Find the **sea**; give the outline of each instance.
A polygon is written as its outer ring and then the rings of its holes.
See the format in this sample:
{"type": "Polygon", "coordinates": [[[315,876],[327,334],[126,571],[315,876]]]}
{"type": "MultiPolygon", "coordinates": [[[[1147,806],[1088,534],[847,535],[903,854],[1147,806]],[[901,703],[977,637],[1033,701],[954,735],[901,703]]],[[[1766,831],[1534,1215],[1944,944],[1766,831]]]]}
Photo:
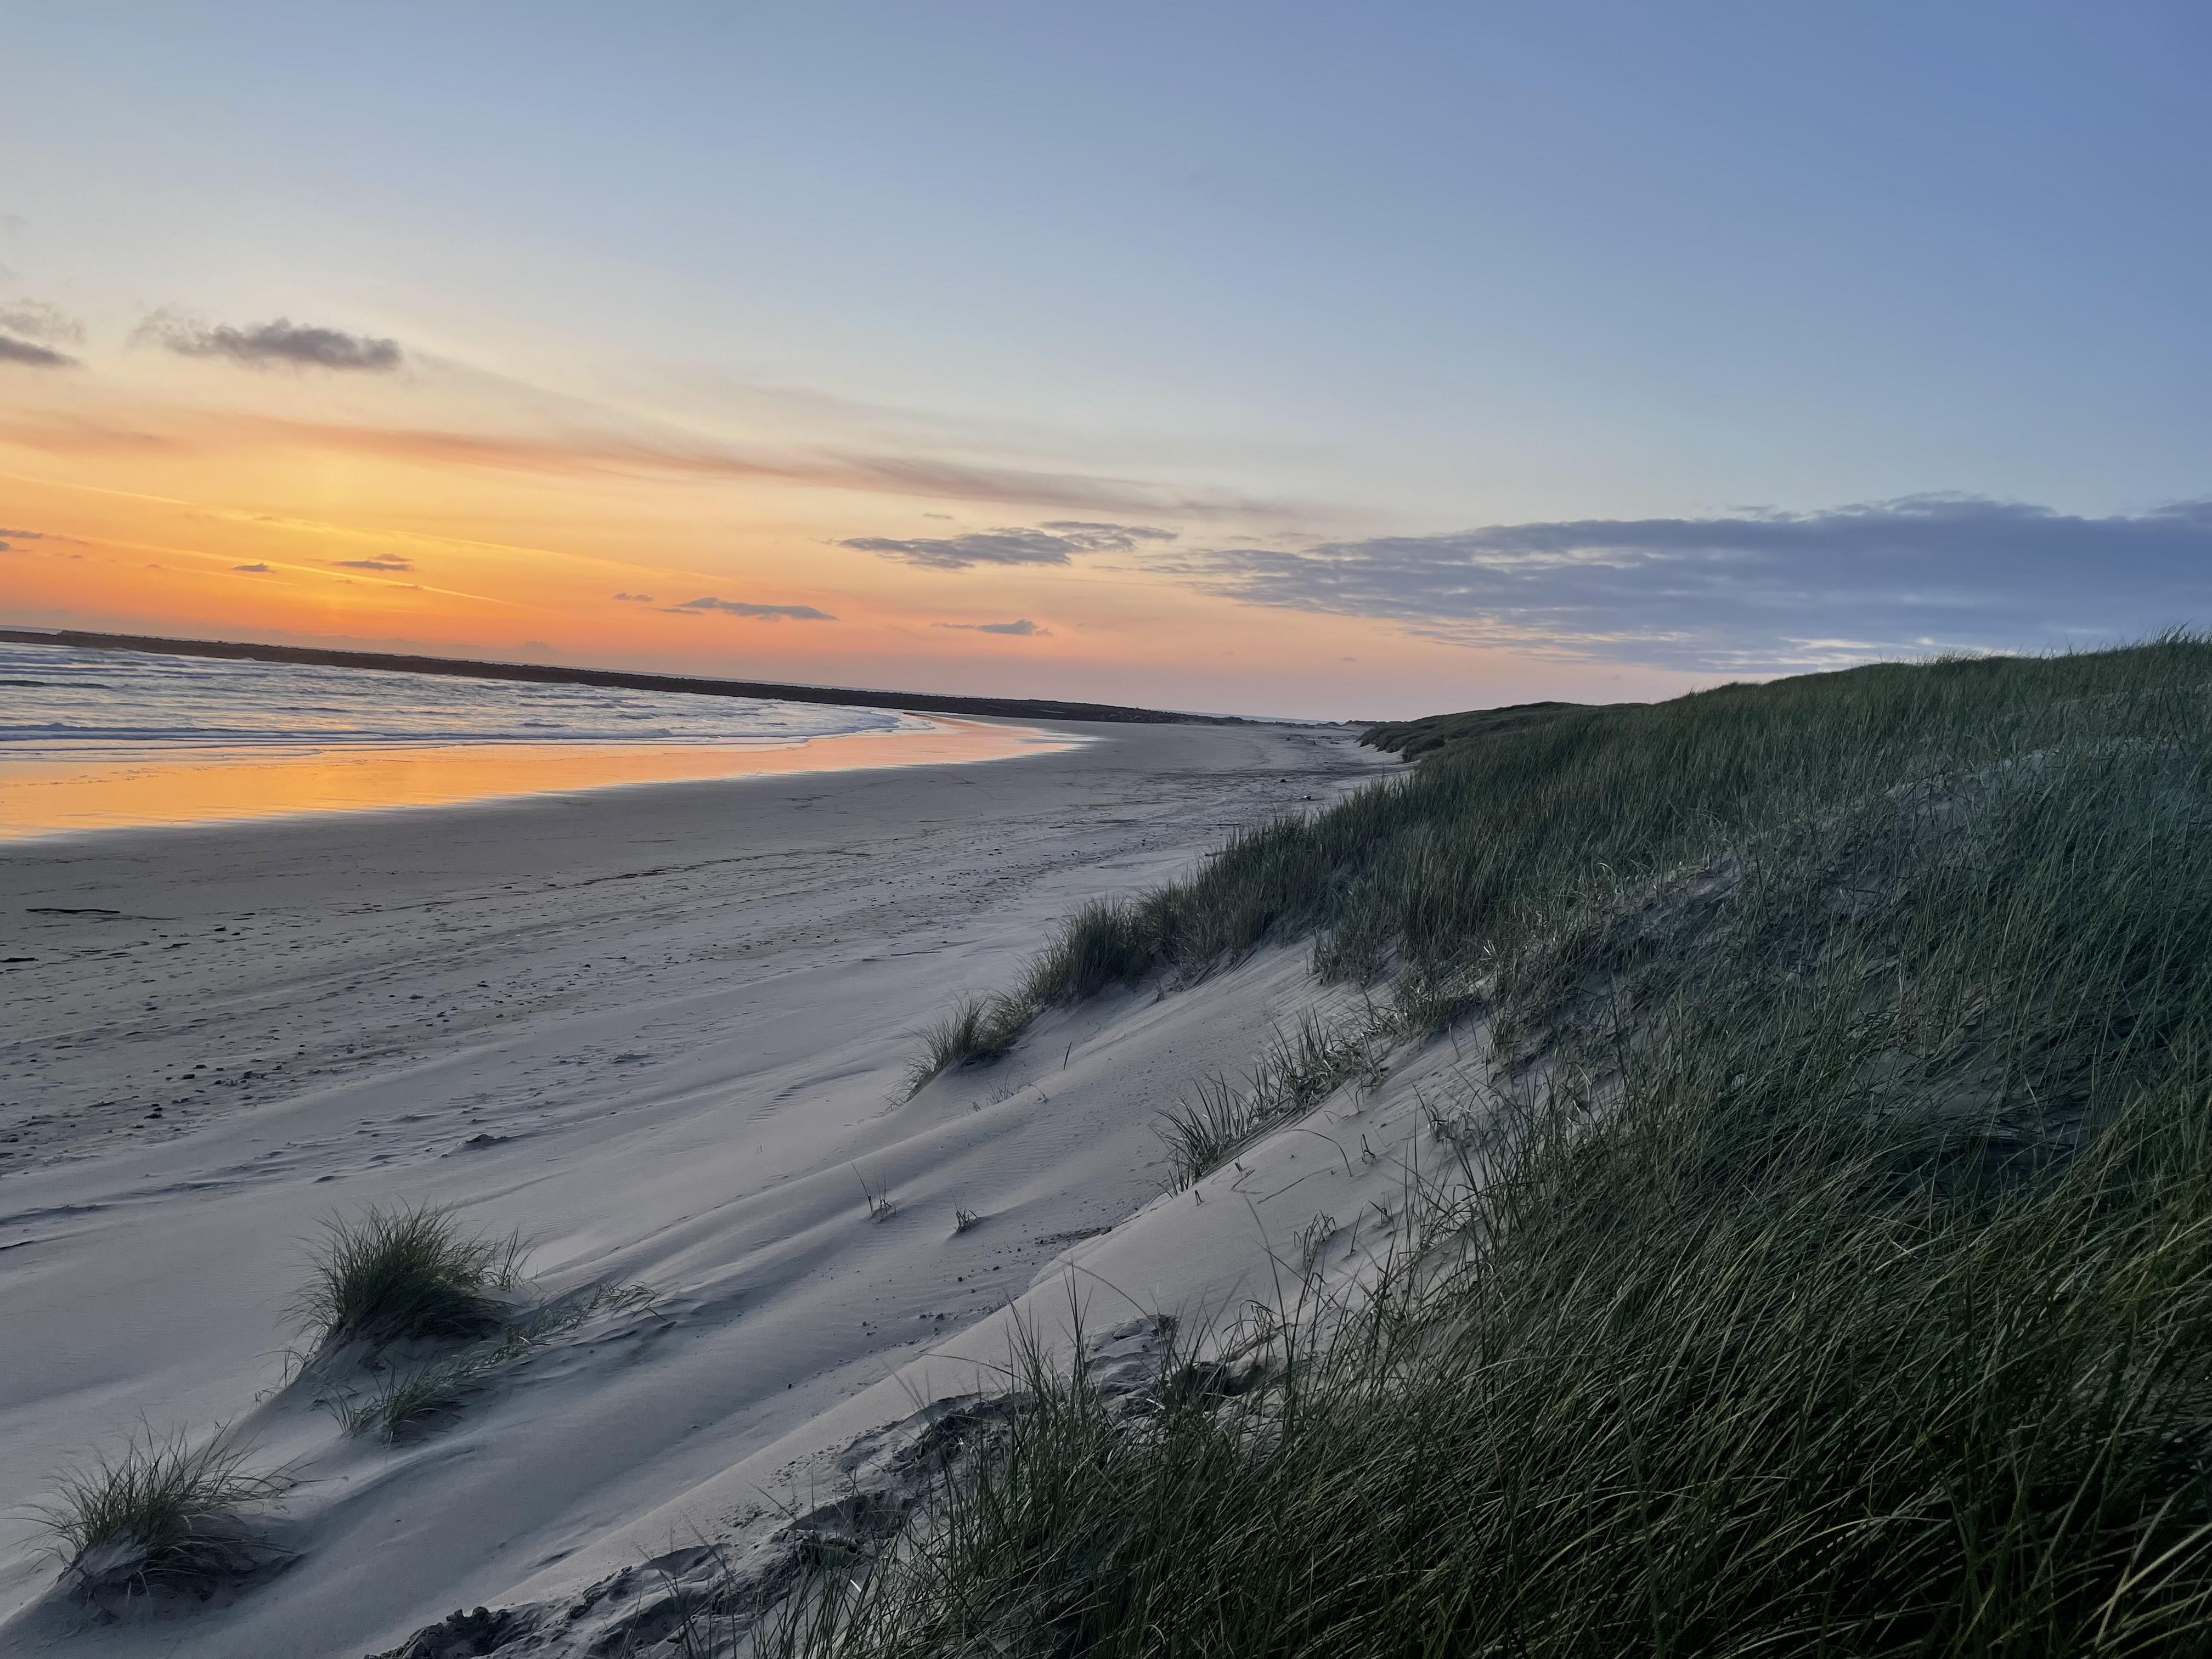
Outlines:
{"type": "Polygon", "coordinates": [[[16,643],[0,641],[0,839],[318,812],[415,807],[606,787],[968,758],[1036,749],[1013,728],[846,706],[16,643]]]}

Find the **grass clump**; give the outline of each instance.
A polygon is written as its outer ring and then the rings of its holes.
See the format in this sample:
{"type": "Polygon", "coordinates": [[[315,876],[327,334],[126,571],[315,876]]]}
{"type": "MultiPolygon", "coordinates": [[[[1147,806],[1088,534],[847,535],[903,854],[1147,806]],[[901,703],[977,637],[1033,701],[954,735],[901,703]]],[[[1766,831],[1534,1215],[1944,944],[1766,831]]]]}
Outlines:
{"type": "Polygon", "coordinates": [[[349,1436],[374,1437],[394,1444],[460,1411],[467,1398],[508,1355],[495,1350],[481,1355],[455,1356],[426,1364],[389,1370],[368,1389],[356,1393],[325,1396],[319,1400],[349,1436]]]}
{"type": "Polygon", "coordinates": [[[1160,1114],[1159,1127],[1179,1191],[1226,1161],[1237,1151],[1276,1127],[1304,1116],[1348,1082],[1376,1088],[1386,1075],[1385,1054],[1403,1032],[1401,1023],[1390,1011],[1370,1007],[1364,1017],[1335,1031],[1309,1014],[1291,1034],[1278,1033],[1251,1066],[1242,1089],[1224,1076],[1200,1079],[1194,1088],[1194,1097],[1160,1114]]]}
{"type": "Polygon", "coordinates": [[[252,1515],[280,1499],[296,1482],[285,1470],[252,1470],[249,1450],[219,1433],[195,1448],[180,1435],[165,1439],[145,1429],[115,1453],[101,1453],[60,1478],[58,1497],[33,1511],[34,1519],[72,1573],[89,1589],[143,1594],[157,1589],[198,1589],[270,1555],[268,1546],[257,1546],[246,1527],[252,1515]]]}
{"type": "Polygon", "coordinates": [[[919,1033],[920,1048],[906,1074],[908,1097],[946,1071],[997,1060],[1010,1052],[1032,1019],[1049,1006],[1087,999],[1118,983],[1132,985],[1155,968],[1165,946],[1158,904],[1148,899],[1133,902],[1103,900],[1090,902],[1058,927],[1051,942],[1027,966],[1018,986],[1002,995],[966,998],[939,1022],[919,1033]]]}
{"type": "Polygon", "coordinates": [[[963,1066],[996,1060],[1010,1052],[1029,1016],[1012,997],[966,998],[942,1019],[918,1034],[921,1048],[906,1073],[906,1093],[910,1097],[943,1073],[963,1066]]]}
{"type": "MultiPolygon", "coordinates": [[[[2212,648],[2182,636],[2096,656],[1887,666],[1613,710],[1571,711],[1439,749],[1413,776],[1238,843],[1165,903],[1192,937],[1249,940],[1260,920],[1362,929],[1413,993],[1395,1012],[1411,1024],[1484,1010],[1492,1032],[1447,1139],[1460,1178],[1430,1191],[1401,1248],[1338,1303],[1285,1322],[1261,1382],[1238,1393],[1163,1389],[1150,1413],[1116,1411],[1075,1379],[1042,1378],[890,1549],[811,1583],[766,1650],[828,1655],[1492,1655],[1553,1659],[1629,1653],[2038,1656],[2212,1652],[2212,648]]],[[[1250,1128],[1251,1091],[1218,1085],[1200,1157],[1215,1158],[1250,1128]]]]}
{"type": "Polygon", "coordinates": [[[422,1364],[385,1365],[375,1384],[366,1390],[326,1395],[320,1400],[348,1435],[374,1437],[393,1444],[453,1416],[503,1367],[528,1356],[600,1312],[623,1312],[649,1306],[655,1293],[642,1285],[600,1282],[510,1321],[497,1333],[461,1351],[422,1364]]]}
{"type": "Polygon", "coordinates": [[[1408,761],[1419,760],[1453,744],[1522,726],[1543,723],[1564,714],[1585,709],[1590,706],[1561,702],[1543,702],[1380,724],[1363,732],[1361,744],[1397,753],[1408,761]]]}
{"type": "Polygon", "coordinates": [[[1058,927],[1052,942],[1029,965],[1016,999],[1033,1012],[1052,1005],[1085,1000],[1116,985],[1133,985],[1152,970],[1174,944],[1164,909],[1153,899],[1093,900],[1058,927]]]}
{"type": "Polygon", "coordinates": [[[372,1206],[356,1218],[331,1218],[311,1253],[312,1275],[293,1306],[300,1326],[325,1345],[356,1338],[379,1344],[412,1338],[474,1336],[498,1324],[502,1311],[497,1296],[517,1283],[523,1242],[519,1233],[501,1237],[470,1233],[444,1208],[425,1204],[386,1209],[372,1206]]]}

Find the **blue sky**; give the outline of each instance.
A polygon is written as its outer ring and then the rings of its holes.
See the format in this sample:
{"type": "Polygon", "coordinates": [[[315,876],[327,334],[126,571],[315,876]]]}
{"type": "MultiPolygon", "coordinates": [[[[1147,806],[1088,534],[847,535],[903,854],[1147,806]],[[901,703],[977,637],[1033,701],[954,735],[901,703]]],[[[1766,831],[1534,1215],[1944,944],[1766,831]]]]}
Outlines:
{"type": "MultiPolygon", "coordinates": [[[[131,6],[30,2],[11,9],[0,298],[60,308],[97,355],[159,312],[249,325],[278,316],[396,341],[439,372],[436,425],[639,427],[1131,485],[1117,522],[1176,529],[1173,555],[1131,556],[1116,580],[1203,601],[1206,629],[1254,629],[1247,664],[1192,694],[1238,686],[1285,609],[1328,613],[1334,587],[1252,580],[1250,554],[1360,565],[1345,615],[1411,639],[1437,698],[1569,684],[1571,663],[1634,667],[1641,688],[1932,644],[2022,647],[2204,620],[2193,568],[2212,544],[2095,528],[2211,496],[2212,9],[2197,5],[1528,6],[131,6]],[[1918,611],[1893,563],[1815,538],[1777,542],[1741,605],[1710,559],[1697,580],[1716,617],[1707,642],[1692,606],[1640,628],[1601,575],[1590,605],[1575,590],[1650,522],[1820,514],[1942,494],[1949,540],[1921,545],[1948,598],[1918,611]],[[1490,569],[1499,527],[1616,521],[1569,550],[1537,605],[1492,603],[1404,575],[1405,538],[1490,569]],[[2002,552],[2025,506],[2081,533],[2037,543],[2033,604],[2008,591],[2002,552]],[[1959,548],[1960,500],[1993,503],[1959,548]]],[[[1011,530],[1083,515],[1083,502],[947,502],[875,496],[753,502],[747,522],[868,570],[866,544],[1011,530]]],[[[927,624],[931,650],[1063,654],[941,658],[952,675],[1031,672],[1041,692],[1107,687],[1114,604],[1099,580],[1007,598],[1064,611],[1030,637],[927,624]]],[[[317,420],[388,420],[329,375],[317,420]]]]}

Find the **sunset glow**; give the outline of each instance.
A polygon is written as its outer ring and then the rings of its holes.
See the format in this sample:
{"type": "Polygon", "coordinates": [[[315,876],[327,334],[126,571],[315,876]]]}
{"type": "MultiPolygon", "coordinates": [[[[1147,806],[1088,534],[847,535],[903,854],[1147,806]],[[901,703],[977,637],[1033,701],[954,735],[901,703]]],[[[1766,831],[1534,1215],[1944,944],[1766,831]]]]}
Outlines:
{"type": "Polygon", "coordinates": [[[939,718],[928,731],[824,736],[779,747],[720,749],[704,745],[509,744],[338,750],[268,758],[198,757],[188,760],[11,762],[0,776],[0,840],[130,827],[195,823],[376,808],[430,806],[647,783],[714,780],[1009,758],[1076,746],[1066,736],[939,718]]]}
{"type": "Polygon", "coordinates": [[[1164,6],[861,0],[11,0],[0,46],[0,1659],[509,1659],[1400,1655],[2197,1653],[2212,1648],[2212,7],[2203,0],[1875,0],[1829,7],[1690,0],[1218,0],[1164,6]]]}
{"type": "MultiPolygon", "coordinates": [[[[1252,705],[1244,684],[1295,684],[1283,672],[1301,662],[1347,670],[1364,645],[1386,675],[1466,671],[1466,647],[1408,641],[1395,627],[1292,613],[1266,616],[1150,573],[1127,556],[1018,569],[921,569],[838,543],[943,524],[957,476],[915,495],[896,472],[660,433],[527,434],[384,424],[365,418],[403,402],[435,406],[452,370],[431,364],[353,408],[356,425],[315,407],[332,393],[319,382],[287,376],[249,385],[255,406],[241,406],[216,365],[196,371],[230,401],[195,409],[176,385],[158,398],[87,380],[40,384],[0,420],[9,516],[39,532],[10,543],[8,622],[610,665],[796,681],[1137,699],[1164,672],[1192,706],[1252,705]]],[[[122,353],[118,379],[141,367],[122,353]]]]}
{"type": "Polygon", "coordinates": [[[1704,48],[1698,28],[1625,14],[1595,33],[1541,9],[1397,33],[1268,9],[1193,21],[1175,37],[1042,15],[971,34],[894,9],[845,20],[678,7],[617,38],[561,10],[438,13],[435,52],[403,52],[380,12],[47,9],[17,28],[0,262],[0,623],[417,651],[848,684],[1351,718],[1556,696],[1610,700],[1891,654],[2078,644],[2203,617],[2206,528],[2201,381],[2212,338],[2185,282],[2205,234],[2202,109],[2181,49],[1915,24],[1910,53],[1932,80],[1893,86],[1897,38],[1850,23],[1704,48]],[[2093,222],[2108,210],[2176,241],[2176,258],[2130,264],[2093,222]],[[2166,157],[2075,191],[2069,171],[2107,153],[2166,157]],[[1073,131],[1060,115],[1082,100],[1145,111],[1073,131]]]}

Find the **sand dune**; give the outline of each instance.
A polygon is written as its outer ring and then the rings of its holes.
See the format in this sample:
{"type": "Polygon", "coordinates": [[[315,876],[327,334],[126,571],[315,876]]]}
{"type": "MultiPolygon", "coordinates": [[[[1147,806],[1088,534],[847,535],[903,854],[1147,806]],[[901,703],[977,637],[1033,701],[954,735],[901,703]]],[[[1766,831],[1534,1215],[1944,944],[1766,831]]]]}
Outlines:
{"type": "MultiPolygon", "coordinates": [[[[1258,1139],[1187,1192],[1139,1191],[1142,1206],[1117,1224],[992,1240],[988,1234],[1035,1211],[1026,1203],[979,1225],[977,1243],[1012,1247],[1005,1267],[946,1237],[949,1205],[981,1173],[975,1163],[931,1158],[928,1128],[899,1148],[914,1178],[894,1189],[924,1200],[919,1220],[885,1222],[886,1239],[965,1264],[968,1283],[939,1289],[957,1312],[915,1314],[932,1333],[901,1367],[651,1510],[616,1526],[499,1593],[501,1652],[570,1659],[649,1644],[672,1623],[672,1602],[783,1580],[812,1535],[851,1535],[856,1488],[893,1509],[922,1494],[929,1462],[900,1455],[951,1413],[988,1416],[1033,1352],[1063,1370],[1079,1355],[1101,1385],[1142,1389],[1157,1382],[1161,1352],[1230,1354],[1279,1311],[1339,1297],[1403,1242],[1414,1188],[1454,1178],[1447,1156],[1431,1143],[1425,1098],[1453,1099],[1453,1046],[1439,1042],[1412,1048],[1375,1089],[1348,1086],[1306,1116],[1258,1139]],[[967,1322],[978,1298],[990,1311],[967,1322]]],[[[994,1136],[1054,1126],[1092,1143],[1088,1153],[1069,1145],[1050,1172],[1115,1187],[1131,1169],[1158,1176],[1147,1119],[1201,1073],[1237,1073],[1270,1033],[1310,1016],[1340,1029],[1357,1021],[1358,994],[1317,987],[1304,946],[1276,946],[1194,988],[1155,1002],[1147,994],[1110,993],[1081,1012],[1048,1016],[1020,1050],[990,1073],[953,1074],[926,1090],[915,1106],[966,1139],[959,1111],[984,1114],[994,1136]]]]}
{"type": "Polygon", "coordinates": [[[1004,1066],[957,1074],[898,1103],[908,1031],[963,991],[997,987],[1073,904],[1173,875],[1234,827],[1332,797],[1384,764],[1339,733],[1289,727],[1088,727],[1082,749],[989,764],[643,788],[485,807],[30,843],[0,854],[0,897],[10,1022],[0,1055],[0,1277],[11,1356],[0,1391],[0,1501],[35,1501],[58,1460],[146,1422],[203,1431],[227,1420],[306,1477],[281,1524],[295,1564],[229,1601],[88,1632],[85,1609],[58,1600],[18,1519],[0,1537],[5,1644],[21,1650],[349,1656],[390,1646],[456,1607],[557,1597],[738,1503],[763,1471],[910,1406],[899,1369],[933,1348],[957,1371],[1003,1347],[1006,1304],[1058,1285],[1067,1251],[1141,1298],[1232,1297],[1234,1254],[1154,1202],[1163,1176],[1150,1116],[1197,1072],[1247,1059],[1258,1033],[1315,994],[1296,952],[1256,960],[1207,988],[1208,1007],[1114,997],[1048,1020],[1004,1066]],[[598,1317],[511,1369],[446,1428],[398,1447],[348,1438],[288,1374],[282,1310],[300,1279],[301,1240],[331,1211],[403,1200],[459,1204],[472,1222],[532,1235],[532,1271],[551,1292],[605,1278],[653,1285],[657,1308],[598,1317]],[[1126,1245],[1094,1235],[1152,1204],[1126,1245]],[[862,1184],[893,1206],[872,1222],[862,1184]]]}

